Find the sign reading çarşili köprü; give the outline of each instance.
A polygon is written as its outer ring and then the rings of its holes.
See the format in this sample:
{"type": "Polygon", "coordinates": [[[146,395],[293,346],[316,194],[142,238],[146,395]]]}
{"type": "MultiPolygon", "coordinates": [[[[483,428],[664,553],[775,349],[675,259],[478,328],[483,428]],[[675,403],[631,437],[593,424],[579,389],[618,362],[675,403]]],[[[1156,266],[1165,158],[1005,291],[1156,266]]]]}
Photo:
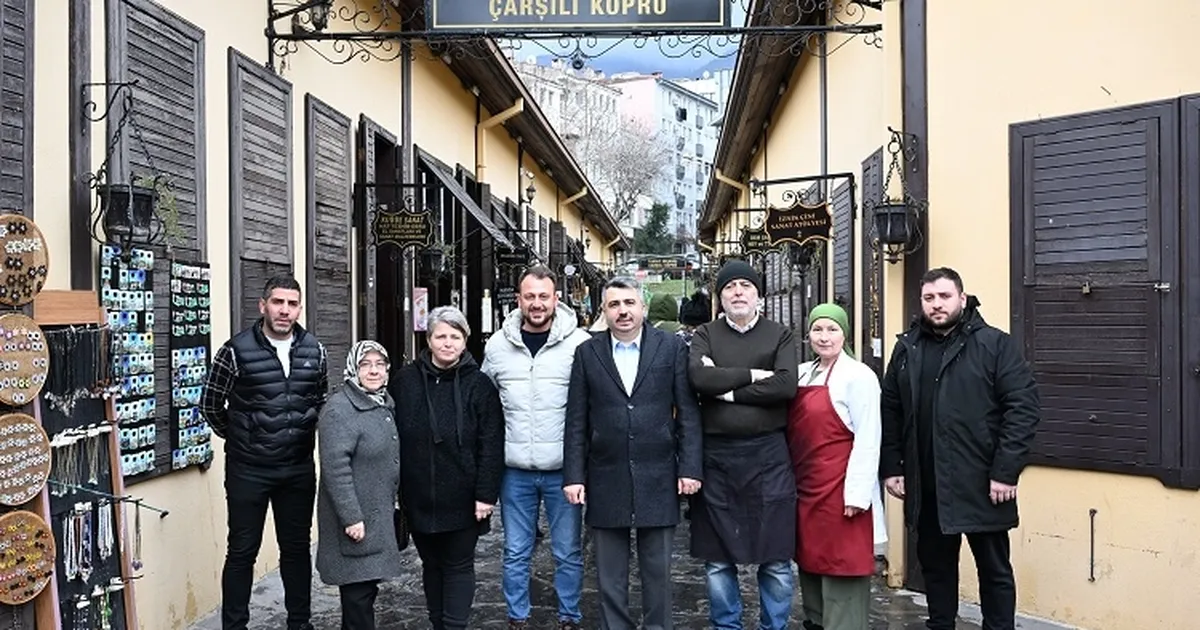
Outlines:
{"type": "Polygon", "coordinates": [[[802,203],[797,203],[789,207],[781,209],[774,207],[768,208],[767,215],[763,228],[767,235],[772,246],[776,246],[783,242],[790,242],[800,245],[812,240],[830,240],[833,225],[832,216],[826,203],[809,206],[802,203]]]}
{"type": "Polygon", "coordinates": [[[474,29],[503,31],[624,28],[673,28],[728,27],[730,22],[728,0],[426,0],[427,27],[429,31],[474,29]]]}
{"type": "Polygon", "coordinates": [[[426,247],[432,244],[434,235],[433,222],[428,212],[415,212],[407,210],[390,211],[384,206],[380,206],[375,213],[371,228],[376,246],[382,246],[388,244],[401,248],[409,246],[426,247]]]}

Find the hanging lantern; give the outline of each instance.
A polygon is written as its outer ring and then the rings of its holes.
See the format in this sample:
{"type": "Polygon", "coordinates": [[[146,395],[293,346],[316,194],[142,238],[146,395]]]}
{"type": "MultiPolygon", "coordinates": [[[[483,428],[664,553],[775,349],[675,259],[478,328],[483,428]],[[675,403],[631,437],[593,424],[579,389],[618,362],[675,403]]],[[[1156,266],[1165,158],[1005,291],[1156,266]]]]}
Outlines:
{"type": "Polygon", "coordinates": [[[149,242],[151,234],[151,224],[157,195],[154,189],[127,184],[105,184],[97,187],[105,234],[110,238],[124,241],[149,242]]]}

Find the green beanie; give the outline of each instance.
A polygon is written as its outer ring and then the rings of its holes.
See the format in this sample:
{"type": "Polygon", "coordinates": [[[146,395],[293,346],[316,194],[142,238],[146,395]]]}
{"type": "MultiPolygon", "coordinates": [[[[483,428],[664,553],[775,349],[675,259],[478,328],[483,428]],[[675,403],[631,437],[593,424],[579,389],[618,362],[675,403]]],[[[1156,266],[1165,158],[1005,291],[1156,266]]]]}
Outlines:
{"type": "Polygon", "coordinates": [[[820,319],[829,319],[837,323],[843,332],[846,339],[842,350],[851,356],[855,356],[850,348],[852,337],[852,332],[849,326],[849,319],[847,313],[841,306],[834,303],[823,303],[814,307],[811,311],[808,320],[808,325],[810,329],[814,322],[820,319]]]}

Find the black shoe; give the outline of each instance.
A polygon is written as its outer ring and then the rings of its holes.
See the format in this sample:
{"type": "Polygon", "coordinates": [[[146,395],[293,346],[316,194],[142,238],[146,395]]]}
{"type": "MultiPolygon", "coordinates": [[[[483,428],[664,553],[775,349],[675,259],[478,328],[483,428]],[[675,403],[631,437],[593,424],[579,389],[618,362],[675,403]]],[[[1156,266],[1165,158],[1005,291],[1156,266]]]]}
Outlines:
{"type": "Polygon", "coordinates": [[[289,626],[289,630],[315,630],[314,626],[310,623],[303,623],[297,626],[289,626]]]}

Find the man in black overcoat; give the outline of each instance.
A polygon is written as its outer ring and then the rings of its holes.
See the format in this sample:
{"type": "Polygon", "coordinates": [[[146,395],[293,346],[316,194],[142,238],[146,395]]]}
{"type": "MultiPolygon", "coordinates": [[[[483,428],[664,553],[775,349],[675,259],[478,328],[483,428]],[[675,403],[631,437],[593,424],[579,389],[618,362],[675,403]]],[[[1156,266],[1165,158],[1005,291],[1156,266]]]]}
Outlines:
{"type": "Polygon", "coordinates": [[[989,630],[1014,630],[1016,594],[1008,531],[1018,525],[1017,486],[1036,433],[1040,415],[1039,396],[1033,374],[1015,339],[984,321],[977,298],[964,293],[961,275],[945,267],[929,270],[922,279],[922,318],[899,337],[882,383],[882,435],[880,473],[890,494],[904,501],[906,524],[917,532],[917,555],[925,578],[930,630],[954,630],[958,606],[960,547],[965,534],[978,570],[983,627],[989,630]]]}
{"type": "Polygon", "coordinates": [[[586,504],[586,524],[592,528],[600,593],[601,628],[608,630],[632,630],[637,627],[628,610],[628,583],[631,530],[636,533],[645,630],[671,630],[671,576],[670,569],[674,530],[680,519],[679,495],[692,495],[700,488],[702,469],[702,430],[697,400],[689,382],[687,345],[677,336],[645,324],[645,306],[639,284],[630,278],[615,278],[606,285],[601,298],[609,329],[577,347],[570,383],[564,440],[564,492],[571,503],[586,504]]]}

